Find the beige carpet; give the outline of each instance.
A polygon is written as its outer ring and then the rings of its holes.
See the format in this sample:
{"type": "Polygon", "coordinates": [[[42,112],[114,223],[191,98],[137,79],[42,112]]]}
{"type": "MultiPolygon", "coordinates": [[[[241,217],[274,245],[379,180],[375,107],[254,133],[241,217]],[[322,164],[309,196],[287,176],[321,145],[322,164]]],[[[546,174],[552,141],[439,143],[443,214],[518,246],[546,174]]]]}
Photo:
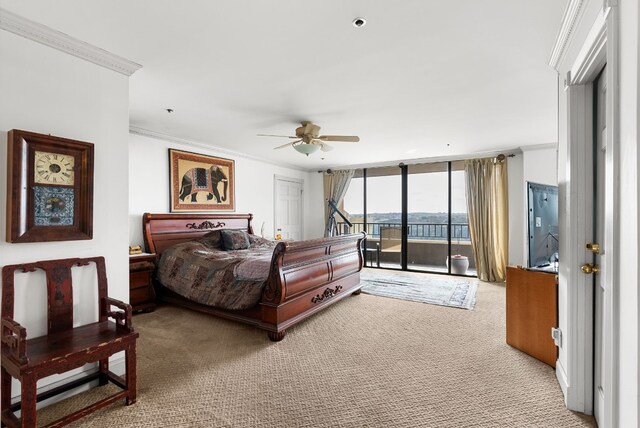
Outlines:
{"type": "MultiPolygon", "coordinates": [[[[134,316],[134,322],[139,331],[139,400],[133,407],[115,404],[80,421],[73,426],[100,427],[126,426],[139,427],[444,427],[573,427],[595,426],[593,419],[566,410],[553,369],[505,344],[504,286],[480,283],[475,310],[468,311],[368,295],[351,296],[290,330],[286,338],[280,343],[269,342],[265,333],[240,324],[169,306],[161,307],[153,313],[134,316]]],[[[50,421],[72,406],[78,406],[104,392],[105,386],[39,411],[40,422],[50,421]]]]}

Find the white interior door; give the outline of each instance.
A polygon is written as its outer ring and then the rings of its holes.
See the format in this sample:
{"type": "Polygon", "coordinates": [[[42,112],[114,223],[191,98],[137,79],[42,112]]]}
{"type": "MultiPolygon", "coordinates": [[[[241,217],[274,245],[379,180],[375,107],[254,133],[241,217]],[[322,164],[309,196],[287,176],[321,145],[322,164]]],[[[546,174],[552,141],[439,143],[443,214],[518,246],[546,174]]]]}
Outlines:
{"type": "Polygon", "coordinates": [[[281,239],[302,240],[303,238],[302,228],[303,210],[303,182],[294,179],[290,179],[279,177],[275,177],[275,230],[274,235],[277,239],[279,234],[281,239]]]}
{"type": "Polygon", "coordinates": [[[606,94],[607,90],[606,79],[606,66],[597,80],[595,97],[596,109],[595,155],[596,161],[596,190],[594,207],[595,211],[595,240],[599,245],[599,251],[595,253],[594,262],[600,270],[594,277],[595,300],[594,347],[594,415],[600,426],[602,426],[602,419],[605,413],[606,394],[611,393],[604,387],[607,383],[605,365],[611,363],[606,360],[607,356],[606,347],[610,340],[607,336],[607,324],[611,319],[611,314],[607,312],[607,299],[611,298],[606,282],[607,262],[607,240],[605,223],[606,177],[607,129],[606,120],[606,94]]]}

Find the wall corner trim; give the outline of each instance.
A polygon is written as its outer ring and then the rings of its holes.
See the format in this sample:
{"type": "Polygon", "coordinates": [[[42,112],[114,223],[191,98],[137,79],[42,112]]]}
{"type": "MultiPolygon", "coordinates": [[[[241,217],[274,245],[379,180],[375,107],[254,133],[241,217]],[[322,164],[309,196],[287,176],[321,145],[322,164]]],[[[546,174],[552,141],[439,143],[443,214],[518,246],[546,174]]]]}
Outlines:
{"type": "Polygon", "coordinates": [[[553,68],[557,70],[559,69],[559,65],[564,57],[567,47],[572,37],[577,23],[584,10],[585,0],[570,0],[564,13],[562,23],[560,28],[548,63],[553,68]]]}
{"type": "Polygon", "coordinates": [[[143,66],[83,41],[56,30],[23,17],[8,10],[0,7],[0,29],[7,31],[77,57],[130,77],[136,71],[143,66]]]}

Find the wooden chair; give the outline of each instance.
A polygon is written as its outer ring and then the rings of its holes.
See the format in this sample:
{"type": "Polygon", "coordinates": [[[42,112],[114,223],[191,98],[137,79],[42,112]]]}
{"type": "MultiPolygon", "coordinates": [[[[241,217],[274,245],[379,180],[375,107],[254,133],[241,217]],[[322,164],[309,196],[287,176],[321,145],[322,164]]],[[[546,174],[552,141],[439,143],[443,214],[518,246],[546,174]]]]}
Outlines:
{"type": "Polygon", "coordinates": [[[380,252],[401,252],[402,232],[402,227],[380,227],[380,252]]]}
{"type": "Polygon", "coordinates": [[[377,252],[378,268],[380,263],[381,253],[401,253],[402,249],[402,228],[397,226],[380,226],[380,239],[376,248],[377,252]]]}
{"type": "Polygon", "coordinates": [[[136,402],[136,340],[139,334],[134,331],[131,320],[132,312],[131,306],[120,301],[107,297],[107,282],[104,257],[55,260],[5,266],[2,271],[1,350],[1,422],[8,427],[36,427],[36,402],[53,396],[97,379],[100,385],[105,385],[110,381],[120,387],[121,391],[60,419],[47,426],[52,427],[63,426],[113,402],[125,398],[127,406],[136,402]],[[32,272],[38,269],[44,270],[46,275],[48,303],[47,335],[28,339],[26,329],[13,320],[14,312],[14,275],[15,271],[32,272]],[[99,318],[97,322],[73,327],[73,301],[71,268],[75,266],[86,266],[91,262],[95,263],[98,277],[99,318]],[[98,371],[84,377],[40,394],[36,393],[36,382],[41,378],[71,370],[93,362],[98,363],[98,371]],[[108,357],[123,350],[126,356],[126,380],[109,371],[108,357]],[[18,379],[21,384],[21,401],[11,405],[11,377],[18,379]],[[13,413],[21,409],[21,419],[17,418],[13,413]],[[112,306],[121,309],[113,311],[112,306]]]}

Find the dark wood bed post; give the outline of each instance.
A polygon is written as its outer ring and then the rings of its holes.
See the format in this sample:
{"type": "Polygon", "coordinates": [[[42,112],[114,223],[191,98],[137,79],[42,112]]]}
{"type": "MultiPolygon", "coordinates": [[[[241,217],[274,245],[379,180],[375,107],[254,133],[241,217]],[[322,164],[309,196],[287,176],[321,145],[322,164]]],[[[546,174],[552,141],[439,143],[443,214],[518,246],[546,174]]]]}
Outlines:
{"type": "MultiPolygon", "coordinates": [[[[158,294],[161,300],[218,316],[250,324],[265,330],[272,341],[278,341],[284,338],[287,329],[317,312],[351,294],[360,294],[360,271],[364,265],[363,248],[364,233],[303,241],[278,243],[273,254],[268,278],[260,301],[256,307],[248,310],[226,310],[200,304],[189,300],[161,286],[158,294]]],[[[159,255],[169,246],[199,237],[213,230],[225,228],[243,229],[252,234],[252,214],[147,214],[143,215],[143,226],[146,249],[159,255]]]]}
{"type": "MultiPolygon", "coordinates": [[[[260,304],[262,311],[262,319],[276,325],[278,320],[277,308],[282,302],[283,294],[281,285],[284,279],[281,275],[282,269],[282,259],[281,255],[285,252],[286,248],[285,244],[281,242],[276,247],[273,254],[269,276],[265,285],[262,298],[260,304]]],[[[268,330],[267,333],[269,339],[276,342],[281,341],[285,336],[287,330],[277,331],[268,330]]]]}

